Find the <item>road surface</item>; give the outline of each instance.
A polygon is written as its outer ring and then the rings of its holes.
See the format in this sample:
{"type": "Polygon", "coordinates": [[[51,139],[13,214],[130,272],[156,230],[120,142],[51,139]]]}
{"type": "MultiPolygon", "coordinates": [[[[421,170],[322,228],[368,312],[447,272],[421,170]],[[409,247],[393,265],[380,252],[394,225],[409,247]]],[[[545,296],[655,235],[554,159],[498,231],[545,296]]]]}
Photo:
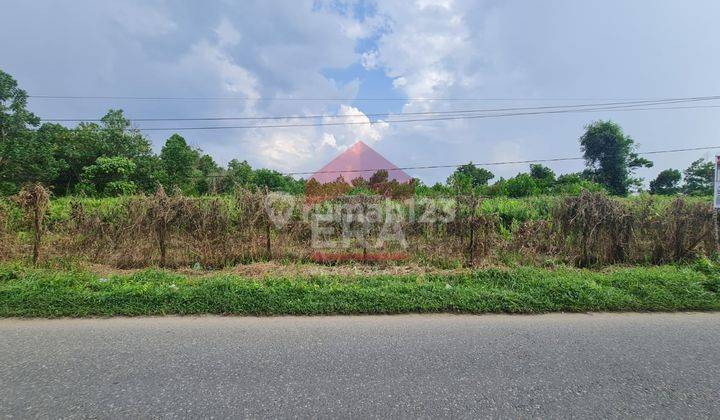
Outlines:
{"type": "Polygon", "coordinates": [[[0,319],[0,417],[274,417],[366,418],[371,417],[720,417],[720,314],[695,313],[687,314],[558,314],[535,316],[479,316],[433,315],[335,317],[192,317],[37,320],[0,319]]]}

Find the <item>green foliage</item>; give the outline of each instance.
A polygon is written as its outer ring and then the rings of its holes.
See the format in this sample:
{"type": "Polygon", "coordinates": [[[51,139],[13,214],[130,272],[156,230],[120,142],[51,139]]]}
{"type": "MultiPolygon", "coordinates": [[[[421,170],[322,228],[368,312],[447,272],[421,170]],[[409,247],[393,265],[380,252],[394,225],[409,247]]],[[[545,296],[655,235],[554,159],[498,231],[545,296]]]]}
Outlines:
{"type": "Polygon", "coordinates": [[[540,192],[541,193],[546,193],[550,191],[556,181],[556,176],[554,172],[549,168],[543,165],[539,164],[530,164],[530,176],[532,177],[540,192]]]}
{"type": "Polygon", "coordinates": [[[370,188],[374,188],[380,185],[388,182],[389,175],[387,170],[378,170],[369,178],[368,183],[370,188]]]}
{"type": "Polygon", "coordinates": [[[167,175],[167,182],[165,186],[166,190],[171,191],[175,188],[178,188],[184,192],[189,193],[193,192],[194,169],[199,157],[199,153],[191,148],[183,137],[177,134],[173,134],[166,142],[161,151],[160,157],[164,170],[167,175]]]}
{"type": "Polygon", "coordinates": [[[705,272],[686,267],[669,266],[613,269],[600,272],[562,268],[550,270],[531,268],[500,269],[492,268],[457,274],[441,275],[361,276],[352,277],[324,276],[254,280],[234,275],[222,274],[205,277],[200,281],[192,277],[167,271],[145,270],[132,274],[112,275],[102,282],[97,275],[83,271],[30,269],[16,264],[0,265],[0,317],[32,317],[131,316],[181,314],[296,315],[440,312],[479,313],[520,313],[610,311],[676,311],[720,309],[720,296],[714,288],[716,284],[705,272]]]}
{"type": "Polygon", "coordinates": [[[240,187],[250,189],[254,181],[254,173],[252,168],[247,161],[240,161],[233,159],[228,163],[228,167],[224,177],[221,182],[221,190],[224,192],[229,193],[235,190],[235,188],[240,187]]]}
{"type": "Polygon", "coordinates": [[[502,191],[504,195],[515,198],[532,196],[540,193],[541,189],[537,184],[535,178],[528,174],[522,173],[514,177],[509,179],[504,183],[502,191]]]}
{"type": "Polygon", "coordinates": [[[450,187],[440,183],[436,183],[432,186],[428,186],[418,181],[418,185],[416,187],[416,195],[422,197],[446,197],[452,195],[453,191],[450,187]]]}
{"type": "Polygon", "coordinates": [[[600,120],[586,126],[586,132],[580,137],[580,143],[589,172],[593,180],[603,185],[613,194],[622,196],[627,195],[632,186],[637,186],[641,180],[632,177],[634,170],[639,167],[652,167],[652,162],[639,156],[636,151],[636,144],[632,138],[624,134],[620,126],[613,122],[600,120]]]}
{"type": "Polygon", "coordinates": [[[447,184],[454,190],[459,193],[467,193],[471,191],[487,185],[488,181],[494,178],[494,174],[487,170],[476,166],[471,161],[470,163],[458,167],[447,180],[447,184]]]}
{"type": "Polygon", "coordinates": [[[22,184],[35,181],[46,182],[56,176],[58,168],[53,156],[51,146],[39,140],[32,128],[39,124],[39,118],[26,109],[27,105],[27,95],[25,91],[19,88],[16,81],[8,74],[0,70],[0,193],[8,195],[16,193],[22,184]]]}
{"type": "Polygon", "coordinates": [[[679,184],[681,179],[681,172],[675,169],[667,169],[662,171],[657,175],[656,179],[650,182],[650,193],[661,195],[676,195],[680,190],[679,184]]]}
{"type": "Polygon", "coordinates": [[[293,177],[285,175],[277,171],[268,169],[257,169],[253,175],[253,185],[256,189],[274,191],[281,191],[293,194],[299,194],[305,191],[305,184],[304,180],[295,180],[293,177]]]}
{"type": "Polygon", "coordinates": [[[89,166],[84,169],[81,182],[78,186],[78,190],[88,195],[115,196],[133,194],[136,190],[136,185],[129,179],[136,169],[136,165],[131,159],[115,156],[117,157],[101,157],[96,160],[95,164],[89,166]]]}
{"type": "Polygon", "coordinates": [[[689,167],[683,171],[685,182],[682,189],[685,194],[692,195],[713,195],[714,171],[714,167],[713,162],[705,160],[701,158],[691,163],[689,167]]]}
{"type": "Polygon", "coordinates": [[[196,164],[195,190],[199,194],[203,195],[218,192],[219,186],[218,178],[222,172],[222,170],[209,155],[205,154],[205,155],[200,156],[196,164]]]}

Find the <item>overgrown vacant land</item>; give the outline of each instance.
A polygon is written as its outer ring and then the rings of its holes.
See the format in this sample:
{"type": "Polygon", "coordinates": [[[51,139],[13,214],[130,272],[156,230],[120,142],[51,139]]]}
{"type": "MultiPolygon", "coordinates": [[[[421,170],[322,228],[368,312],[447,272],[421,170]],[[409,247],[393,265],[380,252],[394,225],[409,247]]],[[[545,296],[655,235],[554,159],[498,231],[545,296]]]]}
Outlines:
{"type": "Polygon", "coordinates": [[[641,310],[720,310],[720,270],[717,264],[712,210],[707,199],[653,197],[613,198],[601,193],[519,199],[464,196],[407,201],[388,201],[376,196],[352,196],[312,203],[303,196],[283,197],[240,191],[234,195],[199,198],[164,194],[101,199],[63,198],[49,201],[39,188],[0,203],[0,316],[68,316],[220,313],[224,314],[328,314],[426,312],[513,312],[641,310]],[[403,255],[400,261],[373,262],[369,259],[342,263],[313,264],[318,252],[362,255],[403,255]],[[314,233],[319,215],[326,215],[324,246],[336,246],[320,249],[314,233]],[[365,223],[351,216],[358,211],[368,213],[376,208],[375,223],[365,223]],[[393,233],[381,246],[376,246],[384,231],[393,233]]]}
{"type": "Polygon", "coordinates": [[[584,192],[578,196],[543,196],[520,199],[468,197],[424,198],[411,201],[395,201],[376,196],[347,196],[313,204],[303,196],[280,197],[241,190],[234,195],[207,197],[168,196],[162,191],[152,196],[135,196],[99,199],[79,198],[58,198],[44,204],[26,193],[25,198],[0,201],[0,252],[4,261],[30,259],[35,245],[40,263],[84,262],[122,268],[201,266],[207,269],[217,269],[254,261],[271,260],[301,262],[310,260],[318,251],[405,253],[409,262],[440,267],[528,264],[545,266],[559,264],[593,268],[609,264],[656,264],[685,261],[701,256],[709,257],[716,254],[712,208],[707,198],[671,198],[647,195],[629,198],[615,198],[599,193],[584,192]],[[359,211],[375,221],[365,223],[357,217],[359,211]]]}

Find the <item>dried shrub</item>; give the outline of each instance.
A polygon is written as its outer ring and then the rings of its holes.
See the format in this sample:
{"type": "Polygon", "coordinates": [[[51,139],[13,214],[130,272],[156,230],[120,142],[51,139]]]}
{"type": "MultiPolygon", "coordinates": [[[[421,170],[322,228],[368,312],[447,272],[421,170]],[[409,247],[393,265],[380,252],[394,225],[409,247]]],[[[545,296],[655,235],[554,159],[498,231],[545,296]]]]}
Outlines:
{"type": "Polygon", "coordinates": [[[603,263],[614,262],[622,262],[626,260],[628,249],[635,225],[632,212],[622,202],[612,199],[601,193],[592,193],[584,190],[579,196],[566,198],[556,210],[554,217],[557,222],[558,231],[565,239],[566,250],[575,256],[577,264],[582,267],[603,263]]]}
{"type": "Polygon", "coordinates": [[[33,235],[33,245],[32,260],[34,264],[39,260],[43,229],[43,221],[46,212],[49,206],[49,192],[42,184],[36,183],[24,186],[15,198],[16,202],[24,210],[26,219],[32,227],[33,235]]]}
{"type": "Polygon", "coordinates": [[[679,261],[702,254],[710,254],[714,252],[713,223],[714,211],[710,206],[698,203],[691,203],[682,198],[677,198],[664,210],[647,218],[647,226],[643,231],[643,237],[650,241],[651,245],[652,262],[659,263],[674,261],[679,261]]]}
{"type": "MultiPolygon", "coordinates": [[[[189,197],[159,189],[154,195],[127,197],[112,201],[76,200],[52,208],[60,211],[47,217],[47,201],[41,208],[42,257],[75,259],[122,268],[138,268],[156,265],[170,267],[197,266],[214,268],[267,259],[302,261],[312,260],[317,253],[342,251],[350,260],[371,262],[375,255],[408,255],[412,260],[447,266],[490,264],[518,257],[527,264],[556,259],[583,266],[617,263],[665,263],[714,253],[713,212],[707,203],[685,198],[670,201],[654,198],[618,199],[599,194],[584,193],[579,196],[536,200],[497,200],[474,196],[461,196],[411,204],[378,196],[343,196],[313,204],[300,197],[273,200],[273,193],[238,190],[233,196],[189,197]],[[322,224],[334,230],[335,250],[312,248],[312,228],[315,217],[332,211],[333,220],[322,224]],[[440,204],[452,209],[450,218],[425,217],[435,205],[438,216],[440,204]],[[385,242],[379,241],[388,226],[401,229],[403,242],[389,236],[385,242]],[[365,214],[377,223],[369,223],[357,214],[365,214]]],[[[16,198],[24,210],[14,206],[6,211],[0,205],[0,250],[2,259],[10,259],[24,251],[21,244],[12,238],[21,238],[24,231],[16,221],[22,212],[34,219],[34,195],[27,191],[24,199],[16,198]]]]}

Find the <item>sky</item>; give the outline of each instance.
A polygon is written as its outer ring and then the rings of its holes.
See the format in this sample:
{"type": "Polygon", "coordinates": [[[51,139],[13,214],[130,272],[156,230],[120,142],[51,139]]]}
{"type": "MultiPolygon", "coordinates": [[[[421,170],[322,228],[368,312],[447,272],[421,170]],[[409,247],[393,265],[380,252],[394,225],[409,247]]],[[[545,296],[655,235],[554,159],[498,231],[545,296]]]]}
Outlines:
{"type": "MultiPolygon", "coordinates": [[[[176,130],[192,145],[212,155],[221,165],[235,158],[283,172],[313,172],[360,139],[400,167],[555,158],[581,155],[578,142],[586,124],[599,119],[615,120],[639,145],[640,151],[720,145],[720,108],[623,112],[612,111],[393,124],[365,114],[438,111],[603,102],[608,99],[663,98],[720,95],[720,2],[713,0],[568,0],[526,1],[472,0],[358,1],[248,0],[194,1],[0,0],[0,69],[11,74],[30,95],[236,98],[220,100],[30,99],[29,108],[42,118],[99,118],[109,109],[123,109],[129,118],[352,115],[351,121],[371,121],[365,125],[235,129],[200,131],[176,130]],[[480,100],[421,100],[417,98],[486,99],[480,100]]],[[[653,155],[654,167],[637,172],[648,181],[664,168],[685,168],[694,159],[713,156],[719,150],[653,155]]],[[[139,127],[173,127],[207,125],[248,125],[254,122],[165,122],[134,123],[139,127]]],[[[407,170],[409,174],[428,183],[445,180],[453,169],[407,170]]],[[[528,170],[527,164],[490,167],[497,177],[528,170]]],[[[583,169],[582,161],[548,164],[559,174],[583,169]]],[[[174,131],[147,131],[156,151],[174,131]]],[[[270,123],[297,124],[314,120],[291,118],[270,123]]]]}

